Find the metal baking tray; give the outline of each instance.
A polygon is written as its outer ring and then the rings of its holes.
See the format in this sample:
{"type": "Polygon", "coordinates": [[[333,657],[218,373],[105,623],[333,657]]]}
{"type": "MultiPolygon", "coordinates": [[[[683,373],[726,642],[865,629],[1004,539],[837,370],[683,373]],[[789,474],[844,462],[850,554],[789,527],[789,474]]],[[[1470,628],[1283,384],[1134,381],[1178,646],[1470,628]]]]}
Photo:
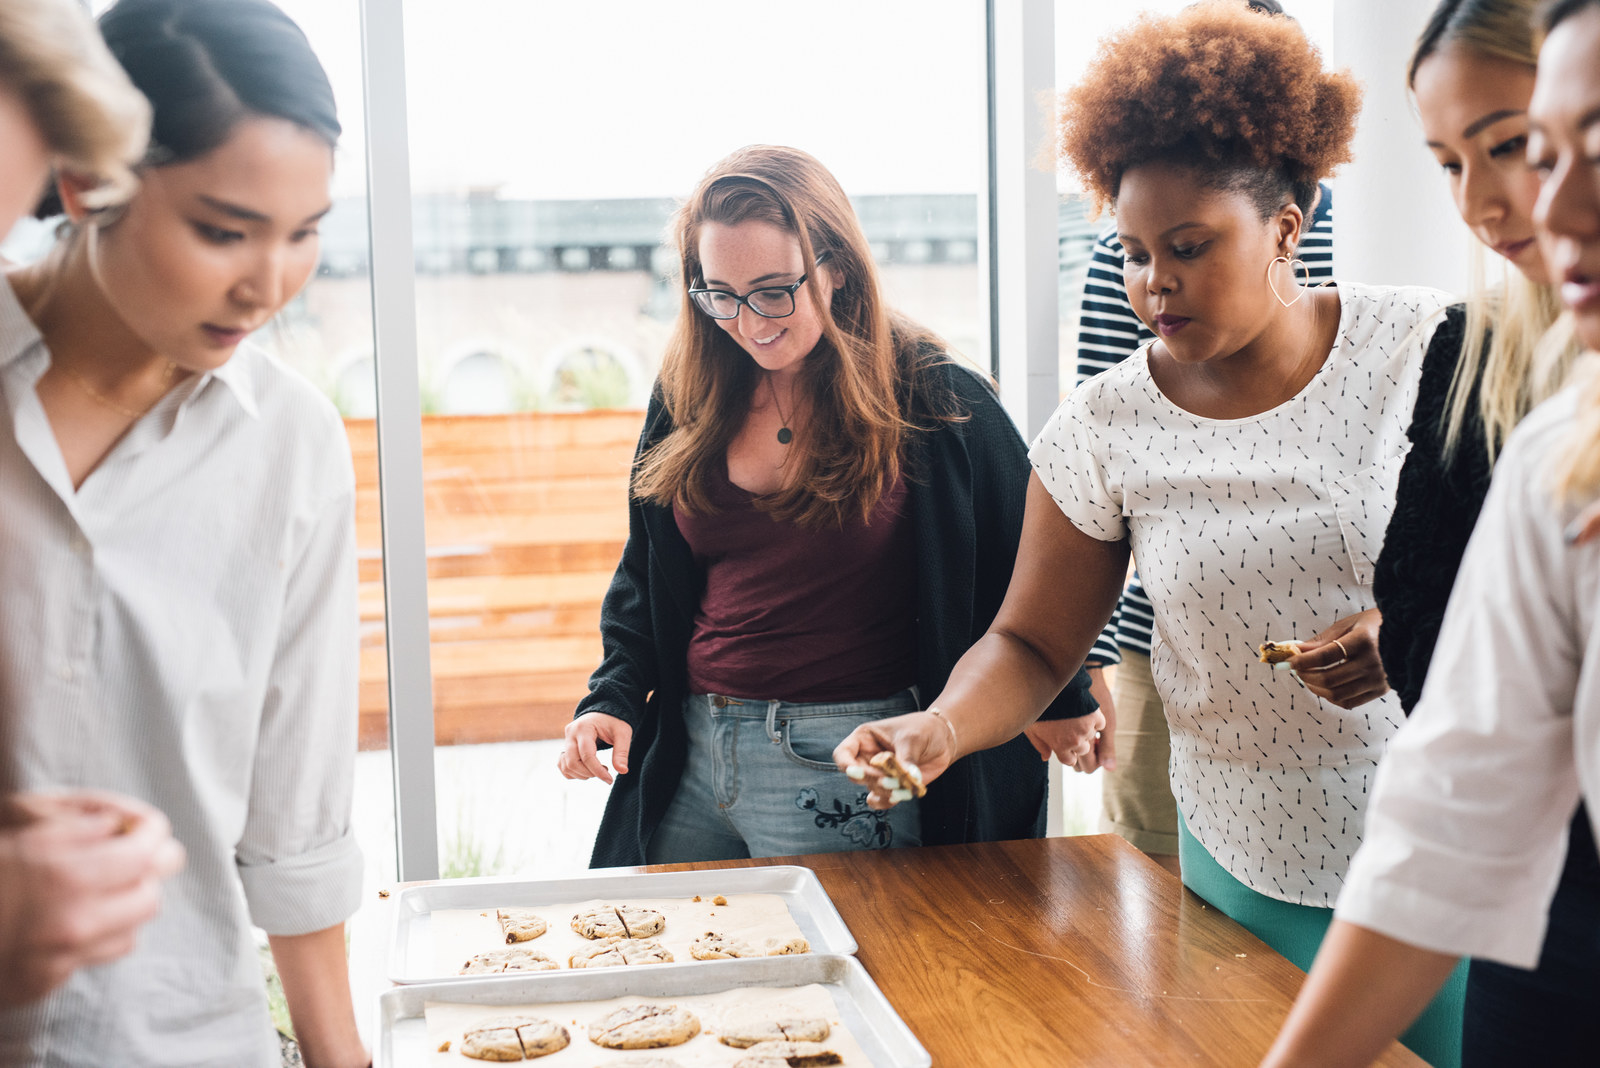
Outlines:
{"type": "MultiPolygon", "coordinates": [[[[388,958],[388,977],[393,983],[502,981],[503,977],[440,975],[435,966],[429,918],[433,911],[451,909],[478,910],[499,907],[530,907],[598,899],[711,897],[717,894],[770,894],[781,898],[815,954],[855,954],[857,943],[812,869],[795,864],[754,867],[654,873],[612,872],[558,880],[522,881],[490,878],[449,880],[402,889],[393,901],[394,922],[388,958]]],[[[516,973],[546,979],[562,973],[516,973]]]]}
{"type": "MultiPolygon", "coordinates": [[[[390,988],[378,998],[374,1068],[424,1068],[432,1057],[426,1029],[425,1006],[428,1001],[497,1005],[601,1000],[623,996],[664,997],[712,994],[741,987],[796,987],[815,983],[824,986],[833,998],[842,1022],[876,1068],[930,1068],[932,1059],[855,958],[841,955],[810,954],[805,955],[650,966],[646,968],[610,968],[593,971],[534,974],[510,978],[474,979],[464,983],[415,984],[390,988]]],[[[637,1052],[670,1055],[671,1050],[637,1052]]]]}

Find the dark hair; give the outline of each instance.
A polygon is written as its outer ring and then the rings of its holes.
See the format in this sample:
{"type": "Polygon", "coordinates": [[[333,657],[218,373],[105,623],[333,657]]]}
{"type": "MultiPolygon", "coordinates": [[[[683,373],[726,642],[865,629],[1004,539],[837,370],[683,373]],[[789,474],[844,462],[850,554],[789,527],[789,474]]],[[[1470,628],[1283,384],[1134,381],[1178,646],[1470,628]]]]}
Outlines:
{"type": "Polygon", "coordinates": [[[100,27],[108,47],[152,105],[154,119],[147,165],[157,166],[194,159],[222,145],[239,122],[250,116],[281,118],[303,127],[335,146],[342,131],[328,77],[301,29],[269,0],[120,0],[100,18],[100,27]]]}
{"type": "Polygon", "coordinates": [[[1541,35],[1549,35],[1559,24],[1589,8],[1600,8],[1600,0],[1546,0],[1539,10],[1536,19],[1541,35]]]}
{"type": "Polygon", "coordinates": [[[1286,15],[1282,5],[1276,0],[1247,0],[1248,5],[1253,9],[1261,13],[1272,15],[1286,15]]]}

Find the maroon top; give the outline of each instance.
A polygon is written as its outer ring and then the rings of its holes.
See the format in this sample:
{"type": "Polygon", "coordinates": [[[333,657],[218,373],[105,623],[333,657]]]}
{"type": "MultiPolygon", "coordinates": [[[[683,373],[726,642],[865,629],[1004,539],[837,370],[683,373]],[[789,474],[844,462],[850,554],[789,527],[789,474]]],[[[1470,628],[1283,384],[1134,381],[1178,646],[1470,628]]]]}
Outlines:
{"type": "Polygon", "coordinates": [[[674,508],[675,522],[707,575],[688,650],[689,692],[810,702],[865,700],[889,696],[914,684],[916,677],[916,558],[913,526],[905,512],[906,483],[900,476],[866,523],[854,519],[842,528],[811,529],[776,520],[753,505],[756,495],[731,484],[724,464],[709,491],[718,513],[691,517],[674,508]]]}

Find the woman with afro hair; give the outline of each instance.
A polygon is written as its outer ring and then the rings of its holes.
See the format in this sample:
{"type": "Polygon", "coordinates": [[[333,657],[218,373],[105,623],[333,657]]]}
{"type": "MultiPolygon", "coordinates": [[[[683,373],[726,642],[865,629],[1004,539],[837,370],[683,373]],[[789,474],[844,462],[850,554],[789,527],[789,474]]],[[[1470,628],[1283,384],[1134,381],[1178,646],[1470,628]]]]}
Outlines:
{"type": "MultiPolygon", "coordinates": [[[[1172,733],[1170,776],[1179,811],[1179,855],[1184,884],[1304,969],[1311,965],[1362,832],[1364,809],[1379,758],[1404,718],[1379,661],[1372,577],[1392,507],[1424,352],[1449,297],[1433,290],[1354,284],[1306,287],[1297,253],[1320,179],[1348,159],[1361,92],[1349,74],[1330,72],[1294,21],[1261,17],[1236,0],[1207,0],[1171,16],[1146,15],[1104,41],[1084,80],[1061,97],[1060,150],[1100,204],[1113,207],[1132,307],[1156,338],[1122,363],[1075,389],[1036,438],[1024,529],[1012,583],[994,625],[962,659],[933,705],[940,711],[865,724],[834,753],[842,767],[858,767],[884,749],[918,765],[929,783],[959,756],[1001,743],[1027,727],[1084,660],[1117,601],[1132,551],[1155,611],[1151,669],[1172,733]],[[1294,642],[1281,665],[1260,662],[1258,645],[1294,642]]],[[[1405,1039],[1436,1066],[1459,1061],[1461,982],[1453,983],[1405,1039]]],[[[1099,767],[1098,734],[1071,720],[1041,725],[1064,762],[1086,772],[1099,767]]],[[[893,803],[875,768],[865,767],[874,805],[893,803]]]]}

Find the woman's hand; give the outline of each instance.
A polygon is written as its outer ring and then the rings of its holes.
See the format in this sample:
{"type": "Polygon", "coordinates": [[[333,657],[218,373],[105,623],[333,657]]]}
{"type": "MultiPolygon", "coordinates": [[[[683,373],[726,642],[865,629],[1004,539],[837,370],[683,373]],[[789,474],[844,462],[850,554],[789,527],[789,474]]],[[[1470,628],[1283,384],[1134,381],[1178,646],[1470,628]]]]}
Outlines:
{"type": "Polygon", "coordinates": [[[1379,655],[1377,640],[1381,617],[1379,610],[1374,608],[1340,620],[1311,638],[1300,642],[1301,651],[1287,662],[1311,692],[1345,709],[1351,709],[1383,695],[1390,689],[1379,655]]]}
{"type": "Polygon", "coordinates": [[[1115,767],[1112,726],[1105,713],[1107,705],[1100,710],[1075,718],[1039,721],[1027,728],[1024,732],[1042,759],[1047,761],[1053,753],[1064,766],[1087,774],[1103,766],[1110,770],[1115,767]]]}
{"type": "Polygon", "coordinates": [[[0,1004],[17,1005],[40,997],[67,979],[76,969],[115,960],[133,949],[139,928],[158,913],[162,882],[183,868],[185,856],[163,813],[141,801],[95,790],[67,794],[17,796],[11,806],[23,824],[0,832],[0,1004]]]}
{"type": "Polygon", "coordinates": [[[867,723],[855,729],[833,752],[833,757],[840,769],[869,788],[868,806],[875,809],[888,809],[897,803],[882,785],[882,772],[870,763],[871,758],[882,752],[892,752],[902,763],[915,765],[920,771],[924,785],[929,784],[947,769],[960,755],[952,724],[945,716],[927,710],[867,723]]]}
{"type": "Polygon", "coordinates": [[[1586,545],[1600,536],[1600,502],[1596,502],[1585,509],[1566,527],[1565,536],[1568,543],[1575,546],[1586,545]]]}
{"type": "Polygon", "coordinates": [[[558,768],[565,777],[571,779],[599,778],[609,785],[614,781],[598,753],[597,742],[609,743],[612,747],[611,762],[617,774],[628,774],[628,761],[632,732],[631,726],[620,718],[599,712],[588,712],[570,722],[565,729],[565,747],[558,761],[558,768]]]}

